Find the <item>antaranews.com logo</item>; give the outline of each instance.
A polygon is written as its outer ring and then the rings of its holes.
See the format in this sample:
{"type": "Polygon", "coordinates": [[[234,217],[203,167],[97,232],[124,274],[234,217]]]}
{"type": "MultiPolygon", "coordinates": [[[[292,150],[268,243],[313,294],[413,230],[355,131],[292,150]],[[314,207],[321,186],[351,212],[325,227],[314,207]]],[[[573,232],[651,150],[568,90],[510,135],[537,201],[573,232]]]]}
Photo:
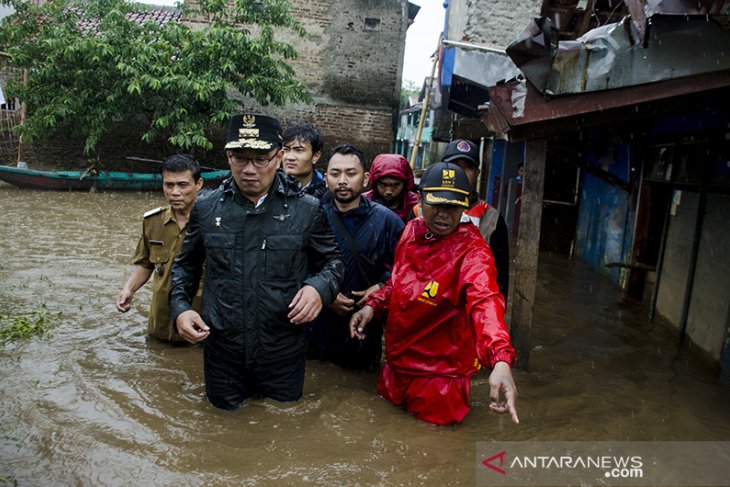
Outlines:
{"type": "Polygon", "coordinates": [[[477,462],[476,485],[504,486],[552,486],[556,485],[573,486],[607,485],[626,486],[678,486],[717,487],[730,485],[730,442],[625,442],[477,442],[477,462]]]}
{"type": "MultiPolygon", "coordinates": [[[[643,478],[643,461],[641,456],[622,457],[602,456],[587,456],[589,457],[567,455],[561,456],[544,455],[538,456],[515,456],[511,461],[508,468],[512,470],[521,469],[603,469],[605,478],[643,478]]],[[[487,467],[502,475],[508,474],[503,468],[505,464],[506,449],[484,460],[482,464],[487,467]]]]}

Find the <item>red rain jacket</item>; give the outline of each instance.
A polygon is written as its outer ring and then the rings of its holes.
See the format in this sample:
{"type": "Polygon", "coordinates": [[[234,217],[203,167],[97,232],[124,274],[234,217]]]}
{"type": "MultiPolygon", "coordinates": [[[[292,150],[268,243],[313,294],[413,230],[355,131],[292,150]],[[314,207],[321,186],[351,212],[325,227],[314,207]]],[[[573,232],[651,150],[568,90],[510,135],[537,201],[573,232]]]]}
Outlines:
{"type": "Polygon", "coordinates": [[[511,367],[515,361],[515,354],[504,320],[504,300],[498,289],[492,254],[476,227],[470,223],[461,223],[454,232],[444,237],[430,236],[424,218],[416,218],[407,225],[398,244],[391,278],[383,289],[370,295],[367,302],[381,316],[389,309],[385,330],[385,346],[388,365],[399,373],[418,376],[470,376],[478,370],[480,364],[490,368],[498,361],[506,361],[511,367]]]}

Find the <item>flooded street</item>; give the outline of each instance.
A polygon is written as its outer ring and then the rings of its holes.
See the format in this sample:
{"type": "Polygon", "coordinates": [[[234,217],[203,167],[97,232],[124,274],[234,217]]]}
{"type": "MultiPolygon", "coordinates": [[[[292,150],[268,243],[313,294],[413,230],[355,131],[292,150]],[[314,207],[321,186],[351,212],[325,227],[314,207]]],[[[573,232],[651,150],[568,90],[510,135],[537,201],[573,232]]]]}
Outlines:
{"type": "Polygon", "coordinates": [[[217,410],[205,401],[201,347],[168,345],[146,338],[149,284],[139,292],[128,314],[117,313],[112,299],[126,280],[143,213],[163,203],[162,194],[73,193],[21,190],[0,183],[0,308],[34,309],[43,303],[51,313],[61,313],[50,336],[5,345],[0,351],[0,482],[16,480],[18,485],[302,485],[474,485],[476,441],[619,440],[730,440],[730,389],[717,386],[717,372],[692,353],[676,351],[674,333],[661,325],[649,328],[645,308],[622,301],[621,293],[607,280],[563,256],[542,254],[540,260],[530,372],[517,371],[519,425],[489,412],[487,374],[476,375],[472,389],[473,410],[458,427],[437,427],[417,421],[377,396],[374,375],[347,372],[328,364],[308,361],[303,399],[294,405],[254,399],[234,413],[217,410]]]}

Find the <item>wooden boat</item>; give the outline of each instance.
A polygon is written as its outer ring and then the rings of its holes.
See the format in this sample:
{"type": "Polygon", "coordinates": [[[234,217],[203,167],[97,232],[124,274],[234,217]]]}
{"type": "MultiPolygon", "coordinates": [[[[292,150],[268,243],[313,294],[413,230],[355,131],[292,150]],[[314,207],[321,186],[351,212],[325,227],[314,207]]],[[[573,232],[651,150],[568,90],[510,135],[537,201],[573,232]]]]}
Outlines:
{"type": "MultiPolygon", "coordinates": [[[[21,188],[48,190],[77,190],[82,191],[105,190],[120,190],[139,191],[160,190],[162,186],[162,176],[158,173],[140,173],[101,171],[93,173],[86,171],[47,171],[7,166],[0,166],[0,180],[4,181],[21,188]]],[[[201,172],[205,186],[217,186],[226,178],[230,176],[230,170],[211,170],[201,172]]]]}

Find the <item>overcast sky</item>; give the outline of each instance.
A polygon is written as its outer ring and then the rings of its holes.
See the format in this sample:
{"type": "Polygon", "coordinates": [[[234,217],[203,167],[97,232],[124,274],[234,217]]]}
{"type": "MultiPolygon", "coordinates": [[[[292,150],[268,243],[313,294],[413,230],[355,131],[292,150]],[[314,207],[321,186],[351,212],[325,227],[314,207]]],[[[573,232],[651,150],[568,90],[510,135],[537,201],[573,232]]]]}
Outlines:
{"type": "Polygon", "coordinates": [[[413,23],[408,30],[406,40],[403,75],[403,82],[412,81],[419,87],[423,84],[424,78],[430,74],[433,62],[431,58],[437,48],[438,38],[443,29],[445,13],[442,0],[410,0],[421,7],[413,23]]]}
{"type": "MultiPolygon", "coordinates": [[[[443,5],[443,0],[409,0],[413,3],[421,7],[412,25],[408,28],[404,59],[403,79],[404,83],[408,80],[413,81],[419,88],[425,79],[431,72],[432,62],[430,58],[436,49],[439,35],[443,30],[445,11],[443,5]]],[[[159,5],[175,5],[177,0],[137,0],[145,3],[159,5]]]]}

